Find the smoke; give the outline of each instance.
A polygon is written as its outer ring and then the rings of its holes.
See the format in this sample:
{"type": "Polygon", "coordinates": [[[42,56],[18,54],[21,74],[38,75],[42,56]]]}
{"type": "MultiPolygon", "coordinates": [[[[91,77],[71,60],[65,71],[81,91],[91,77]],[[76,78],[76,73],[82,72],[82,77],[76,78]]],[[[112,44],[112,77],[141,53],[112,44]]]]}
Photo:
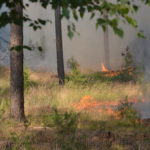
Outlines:
{"type": "MultiPolygon", "coordinates": [[[[127,25],[122,25],[125,32],[124,38],[122,39],[114,35],[113,31],[109,27],[109,37],[110,59],[111,69],[117,70],[122,66],[124,59],[121,54],[124,50],[125,52],[127,45],[133,57],[135,65],[139,67],[144,73],[144,77],[145,81],[149,81],[150,71],[150,52],[149,48],[150,38],[150,22],[149,18],[150,8],[141,4],[141,9],[135,16],[138,22],[139,26],[137,29],[133,29],[133,28],[127,25]],[[145,39],[140,39],[136,37],[138,30],[142,30],[147,38],[145,39]]],[[[62,21],[63,37],[63,44],[65,65],[65,69],[67,69],[66,64],[67,60],[72,56],[76,58],[82,68],[91,70],[95,70],[100,71],[101,69],[101,63],[105,62],[104,57],[105,59],[104,48],[104,32],[100,29],[96,30],[95,25],[95,20],[90,21],[89,16],[87,13],[83,20],[79,20],[76,24],[77,31],[80,33],[80,36],[76,35],[71,41],[67,36],[67,27],[68,21],[64,20],[62,21]]],[[[54,16],[54,12],[49,7],[47,10],[43,10],[39,5],[32,5],[27,12],[35,17],[41,16],[43,18],[48,18],[54,22],[45,26],[41,31],[35,32],[26,25],[25,32],[25,44],[31,43],[28,41],[32,41],[32,43],[37,43],[40,45],[44,46],[44,52],[43,56],[35,47],[35,50],[30,52],[26,51],[25,55],[26,65],[37,69],[41,68],[46,70],[55,72],[57,67],[56,62],[56,48],[55,44],[56,40],[55,37],[54,16]]],[[[142,118],[150,118],[149,108],[150,102],[139,102],[134,106],[140,113],[142,118]]],[[[143,82],[141,88],[143,92],[143,97],[140,98],[149,99],[150,97],[147,86],[145,86],[145,82],[143,82]]]]}
{"type": "MultiPolygon", "coordinates": [[[[128,46],[133,57],[135,63],[144,73],[144,80],[149,82],[150,70],[150,21],[149,17],[150,11],[150,7],[140,4],[141,7],[139,12],[134,16],[138,21],[139,26],[138,29],[134,29],[126,25],[122,25],[125,32],[124,39],[117,37],[109,27],[109,37],[110,59],[111,69],[118,69],[122,66],[123,62],[123,58],[121,54],[126,48],[128,46]],[[136,37],[137,30],[142,30],[147,38],[145,39],[140,39],[136,37]]],[[[70,58],[74,56],[82,68],[92,70],[101,71],[101,63],[105,63],[104,56],[104,32],[100,29],[96,30],[95,25],[95,20],[90,20],[89,14],[86,14],[83,20],[80,19],[76,25],[77,31],[81,34],[78,36],[77,34],[71,41],[67,35],[67,24],[69,23],[66,19],[62,20],[63,40],[63,44],[65,65],[65,69],[67,69],[66,61],[70,58]]],[[[25,12],[35,19],[39,17],[52,20],[52,24],[48,24],[41,29],[35,32],[30,27],[29,28],[27,22],[24,26],[24,43],[34,47],[32,51],[25,50],[25,57],[24,55],[25,62],[25,66],[29,67],[33,69],[42,69],[53,72],[56,72],[57,65],[56,62],[56,44],[54,17],[54,11],[50,7],[46,9],[41,8],[39,4],[31,4],[29,8],[25,12]],[[43,46],[43,52],[38,51],[37,46],[43,46]]],[[[9,42],[9,27],[0,30],[0,65],[9,65],[9,53],[8,48],[9,42]]],[[[147,117],[147,114],[149,114],[149,109],[150,103],[149,102],[145,103],[139,103],[135,106],[141,113],[143,116],[147,117]]],[[[150,97],[148,87],[145,91],[145,82],[142,84],[143,94],[148,100],[150,97]]]]}
{"type": "MultiPolygon", "coordinates": [[[[102,30],[100,29],[96,29],[95,24],[95,20],[89,20],[90,17],[87,13],[83,20],[80,19],[76,25],[77,31],[81,34],[78,36],[77,34],[71,41],[67,35],[67,26],[69,22],[65,19],[62,21],[63,37],[64,61],[65,59],[65,69],[67,69],[66,64],[67,60],[71,57],[75,57],[79,63],[81,67],[82,68],[92,70],[96,70],[100,71],[101,69],[101,63],[105,63],[104,56],[104,34],[102,30]]],[[[54,15],[54,11],[49,8],[46,10],[42,9],[39,5],[31,5],[29,9],[27,11],[28,14],[33,14],[31,15],[35,18],[39,16],[42,18],[46,18],[50,19],[54,23],[46,25],[43,29],[37,32],[35,32],[26,25],[25,32],[25,43],[28,44],[31,39],[33,43],[39,42],[37,43],[45,46],[44,47],[45,58],[41,60],[40,56],[38,57],[37,57],[37,53],[33,52],[26,52],[24,57],[28,59],[28,66],[32,67],[33,68],[43,68],[50,71],[56,71],[56,48],[55,43],[56,39],[55,38],[54,15]],[[45,39],[42,42],[41,39],[45,39]],[[33,57],[33,55],[36,55],[36,57],[33,57]]],[[[117,37],[114,34],[110,29],[109,31],[109,36],[111,56],[111,67],[114,69],[119,69],[122,64],[122,59],[121,55],[122,51],[126,48],[127,44],[121,39],[117,37]],[[120,44],[118,46],[118,40],[120,44]]]]}
{"type": "MultiPolygon", "coordinates": [[[[67,60],[72,56],[76,58],[82,68],[87,69],[101,71],[101,63],[105,63],[104,56],[104,33],[100,28],[96,30],[95,25],[95,20],[90,20],[89,14],[86,14],[83,20],[80,19],[76,25],[77,31],[81,34],[78,36],[77,34],[71,41],[67,35],[67,27],[68,21],[64,19],[62,22],[63,36],[63,44],[65,65],[65,69],[67,69],[66,64],[67,60]]],[[[25,50],[25,66],[35,69],[44,69],[50,71],[56,72],[56,66],[57,68],[56,59],[56,46],[55,42],[56,42],[55,36],[54,11],[50,7],[46,9],[41,8],[39,4],[31,4],[29,8],[24,12],[30,15],[34,19],[39,17],[52,20],[52,24],[48,24],[42,29],[35,32],[29,27],[27,23],[25,23],[24,28],[24,43],[27,45],[34,45],[34,51],[29,51],[25,50]],[[40,53],[37,48],[38,46],[42,46],[44,51],[40,53]]],[[[122,66],[123,62],[123,58],[120,54],[124,51],[128,45],[135,61],[136,65],[145,70],[147,77],[150,73],[149,60],[150,55],[149,46],[149,35],[150,31],[149,24],[150,26],[149,15],[150,11],[149,7],[141,5],[141,9],[135,16],[139,23],[139,27],[137,30],[133,29],[127,25],[122,25],[125,32],[125,35],[123,39],[121,39],[115,35],[114,35],[113,31],[109,28],[109,37],[110,59],[111,69],[118,69],[122,66]],[[138,39],[136,36],[136,31],[141,30],[147,35],[147,39],[138,39]]],[[[9,41],[9,36],[5,36],[7,35],[3,32],[2,37],[9,41]]],[[[0,42],[2,46],[6,45],[4,41],[0,37],[0,42]]],[[[6,33],[9,35],[9,29],[6,33]]],[[[0,62],[2,65],[3,61],[0,62]]]]}

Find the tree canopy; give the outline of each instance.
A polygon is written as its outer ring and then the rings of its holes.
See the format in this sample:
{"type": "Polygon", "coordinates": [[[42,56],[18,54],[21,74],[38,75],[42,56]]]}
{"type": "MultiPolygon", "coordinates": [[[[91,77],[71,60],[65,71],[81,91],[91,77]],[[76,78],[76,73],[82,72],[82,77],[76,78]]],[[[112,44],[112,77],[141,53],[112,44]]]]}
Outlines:
{"type": "MultiPolygon", "coordinates": [[[[121,27],[120,26],[120,22],[122,22],[127,23],[136,28],[138,27],[137,21],[133,18],[132,14],[137,12],[139,8],[138,3],[134,0],[29,0],[23,2],[25,3],[20,5],[25,9],[29,7],[30,3],[40,3],[43,8],[47,8],[49,6],[53,7],[52,8],[52,9],[56,9],[59,5],[62,9],[61,10],[61,15],[67,19],[70,19],[71,14],[75,20],[78,21],[79,17],[83,18],[86,12],[90,13],[91,17],[90,16],[91,19],[95,17],[96,19],[96,27],[102,27],[104,31],[105,29],[106,31],[106,25],[108,25],[112,28],[115,33],[121,37],[123,37],[123,31],[121,27]],[[108,16],[107,18],[102,17],[105,12],[107,12],[108,16]]],[[[18,24],[23,20],[24,22],[28,22],[30,27],[32,27],[34,30],[41,29],[43,25],[50,21],[39,18],[37,20],[33,20],[26,14],[24,14],[23,18],[19,18],[17,12],[13,9],[16,4],[22,2],[19,0],[1,0],[0,3],[0,8],[1,10],[4,5],[9,9],[0,13],[0,28],[3,27],[8,24],[13,23],[18,24]]],[[[72,37],[74,32],[76,31],[74,23],[70,24],[72,25],[68,25],[68,34],[71,38],[72,37]]],[[[150,0],[141,0],[139,1],[147,5],[150,5],[150,0]]],[[[138,34],[139,36],[142,34],[138,34]]]]}

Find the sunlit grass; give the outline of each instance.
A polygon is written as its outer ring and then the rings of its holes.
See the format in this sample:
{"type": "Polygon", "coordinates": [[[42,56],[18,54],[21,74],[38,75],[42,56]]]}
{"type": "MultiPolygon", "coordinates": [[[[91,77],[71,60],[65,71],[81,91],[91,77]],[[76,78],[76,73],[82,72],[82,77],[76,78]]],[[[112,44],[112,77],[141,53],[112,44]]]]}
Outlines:
{"type": "Polygon", "coordinates": [[[26,103],[26,111],[27,111],[33,108],[40,107],[49,106],[51,107],[56,106],[59,108],[68,108],[72,107],[73,104],[79,101],[82,97],[86,96],[90,96],[94,98],[98,101],[118,101],[123,100],[127,95],[129,99],[131,99],[141,95],[140,90],[138,85],[133,85],[129,83],[124,84],[118,83],[95,83],[94,85],[90,86],[74,85],[70,85],[70,83],[67,83],[64,87],[60,87],[56,84],[50,85],[53,83],[46,82],[42,84],[41,84],[36,87],[30,87],[30,89],[26,92],[25,97],[26,103]]]}
{"type": "MultiPolygon", "coordinates": [[[[130,99],[142,96],[141,88],[138,84],[134,84],[130,82],[125,83],[115,82],[105,82],[97,81],[93,84],[74,84],[76,83],[70,81],[66,82],[65,86],[61,87],[58,84],[57,78],[54,74],[46,72],[40,72],[30,71],[29,69],[29,79],[35,83],[37,84],[32,85],[32,84],[27,88],[29,89],[25,89],[25,110],[26,114],[35,114],[41,111],[47,110],[55,106],[61,109],[72,109],[73,104],[80,101],[84,96],[90,96],[97,100],[98,101],[118,101],[122,100],[127,96],[129,100],[130,99]]],[[[8,70],[0,74],[0,98],[3,99],[9,99],[9,75],[8,70]]]]}
{"type": "MultiPolygon", "coordinates": [[[[105,112],[89,111],[84,110],[78,111],[74,106],[74,104],[78,104],[83,97],[87,96],[91,97],[98,102],[118,102],[126,97],[130,100],[142,97],[142,89],[140,84],[131,82],[118,82],[114,81],[104,82],[98,80],[91,83],[82,84],[80,83],[76,84],[76,83],[68,80],[64,86],[58,86],[58,80],[55,75],[47,72],[37,72],[29,70],[29,77],[28,81],[35,84],[29,84],[28,88],[25,89],[25,111],[29,126],[26,132],[25,129],[25,125],[17,123],[10,119],[4,117],[3,113],[2,120],[0,126],[0,135],[4,137],[11,138],[11,133],[15,132],[21,135],[25,132],[31,134],[35,139],[31,142],[36,141],[41,141],[53,142],[50,144],[55,144],[54,141],[48,141],[49,138],[55,140],[55,138],[50,136],[51,135],[58,136],[55,132],[56,128],[52,121],[53,115],[53,107],[56,107],[61,114],[68,112],[72,112],[79,113],[78,123],[77,130],[77,139],[81,136],[86,136],[87,140],[84,144],[88,147],[89,146],[88,150],[97,150],[95,146],[91,141],[94,140],[95,133],[99,133],[100,137],[104,135],[105,136],[110,132],[112,136],[116,136],[116,138],[112,144],[111,147],[112,150],[121,150],[126,149],[126,145],[122,145],[123,142],[120,140],[127,140],[127,142],[135,139],[139,140],[136,144],[136,148],[141,146],[142,142],[148,141],[149,137],[148,132],[149,134],[150,129],[144,125],[140,124],[135,125],[131,123],[126,120],[120,120],[116,119],[113,115],[109,115],[105,112]],[[47,130],[46,127],[45,123],[50,126],[47,130]],[[90,135],[94,135],[93,137],[90,135]]],[[[0,109],[9,111],[9,77],[8,72],[4,73],[5,74],[0,74],[0,102],[1,100],[0,109]]],[[[98,139],[102,142],[108,141],[109,137],[105,137],[102,139],[98,139]]],[[[105,143],[99,143],[106,147],[105,143]]],[[[38,149],[39,147],[38,143],[37,145],[38,149]]],[[[97,141],[93,141],[94,143],[97,141]]],[[[44,149],[48,148],[48,146],[44,149]]]]}

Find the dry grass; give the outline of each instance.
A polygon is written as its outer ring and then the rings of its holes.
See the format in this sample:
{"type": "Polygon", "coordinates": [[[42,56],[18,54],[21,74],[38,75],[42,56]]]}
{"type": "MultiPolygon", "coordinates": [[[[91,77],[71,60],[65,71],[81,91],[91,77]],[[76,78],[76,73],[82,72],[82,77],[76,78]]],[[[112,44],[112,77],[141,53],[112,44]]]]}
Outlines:
{"type": "MultiPolygon", "coordinates": [[[[71,82],[66,83],[65,87],[60,87],[57,82],[57,76],[54,74],[46,72],[40,72],[30,71],[29,74],[30,80],[31,80],[38,84],[32,86],[32,84],[25,92],[25,108],[26,114],[32,114],[36,113],[41,110],[42,111],[46,108],[50,108],[54,106],[56,106],[63,109],[66,108],[72,108],[73,104],[80,101],[81,98],[85,96],[90,96],[97,100],[98,101],[118,101],[123,100],[127,95],[129,99],[133,99],[137,98],[142,97],[141,87],[137,84],[129,83],[107,83],[103,82],[103,83],[98,82],[92,85],[88,85],[84,86],[80,85],[75,85],[71,82]]],[[[8,70],[4,70],[0,77],[0,90],[3,91],[0,96],[1,100],[3,98],[9,99],[9,74],[8,70]]]]}
{"type": "Polygon", "coordinates": [[[4,88],[2,89],[7,88],[9,87],[9,71],[6,67],[6,69],[2,68],[4,69],[0,68],[0,88],[4,88]]]}
{"type": "Polygon", "coordinates": [[[89,85],[84,86],[80,85],[75,85],[71,82],[67,83],[64,87],[60,87],[57,83],[57,79],[55,77],[48,73],[34,73],[36,72],[30,74],[32,80],[38,83],[38,85],[36,86],[32,86],[26,91],[25,96],[25,103],[26,113],[28,114],[32,114],[35,109],[40,107],[43,108],[48,106],[49,107],[57,106],[59,108],[71,108],[73,104],[79,101],[82,97],[86,96],[90,96],[94,98],[98,101],[118,101],[123,100],[127,95],[129,99],[133,99],[137,97],[141,97],[142,95],[140,90],[140,86],[135,84],[129,83],[123,83],[125,84],[117,83],[94,83],[96,84],[87,86],[89,85]]]}
{"type": "MultiPolygon", "coordinates": [[[[34,148],[42,150],[43,148],[46,150],[50,149],[53,150],[59,150],[58,149],[55,139],[57,135],[56,128],[47,128],[41,127],[45,125],[43,125],[42,118],[39,118],[43,115],[48,116],[53,113],[51,107],[56,106],[60,110],[70,110],[74,109],[73,105],[78,103],[84,96],[89,96],[94,98],[98,102],[118,102],[128,96],[128,99],[133,99],[142,97],[142,92],[141,88],[139,84],[128,83],[104,82],[97,82],[91,85],[86,85],[74,84],[71,82],[67,82],[65,86],[60,87],[57,82],[57,77],[53,74],[46,72],[37,72],[29,71],[30,79],[36,83],[35,85],[29,85],[31,86],[25,90],[25,109],[26,115],[31,117],[31,123],[28,129],[24,131],[24,125],[16,123],[11,120],[4,119],[4,122],[0,124],[0,137],[11,137],[10,133],[13,132],[23,135],[24,133],[29,134],[32,140],[32,144],[34,148]],[[55,146],[51,149],[50,146],[55,146]]],[[[142,149],[148,150],[150,144],[149,140],[150,138],[148,133],[150,132],[149,123],[145,125],[138,124],[137,126],[131,125],[125,121],[116,120],[112,117],[102,112],[90,111],[84,111],[80,113],[80,117],[78,123],[77,136],[80,140],[81,144],[85,144],[87,150],[121,150],[142,149]],[[84,136],[86,136],[85,142],[84,140],[84,136]],[[111,147],[108,146],[111,145],[111,147]]],[[[0,101],[2,100],[9,99],[9,80],[8,71],[4,72],[6,73],[0,75],[0,91],[4,90],[4,92],[0,93],[0,101]]]]}

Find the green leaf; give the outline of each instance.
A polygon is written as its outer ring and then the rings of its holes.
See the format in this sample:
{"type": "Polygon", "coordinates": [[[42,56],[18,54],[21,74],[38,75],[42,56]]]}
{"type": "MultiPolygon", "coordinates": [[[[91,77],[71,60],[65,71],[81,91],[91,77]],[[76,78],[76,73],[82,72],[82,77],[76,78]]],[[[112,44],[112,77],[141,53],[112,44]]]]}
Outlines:
{"type": "Polygon", "coordinates": [[[138,25],[137,26],[137,21],[134,19],[128,16],[125,16],[125,18],[129,24],[136,28],[138,25]]]}
{"type": "Polygon", "coordinates": [[[75,9],[73,9],[72,14],[73,12],[73,16],[76,21],[78,21],[78,17],[77,13],[75,9]]]}
{"type": "Polygon", "coordinates": [[[63,8],[62,11],[62,16],[63,16],[67,19],[71,18],[70,17],[70,13],[68,9],[69,8],[63,8]]]}
{"type": "Polygon", "coordinates": [[[46,23],[46,20],[38,19],[38,22],[43,25],[47,24],[46,23]]]}
{"type": "Polygon", "coordinates": [[[120,37],[123,38],[124,34],[123,30],[119,28],[113,28],[113,29],[115,33],[116,34],[120,37]]]}
{"type": "Polygon", "coordinates": [[[26,45],[20,45],[16,46],[11,47],[10,51],[11,50],[22,51],[24,49],[30,50],[31,52],[32,48],[26,45]]]}
{"type": "Polygon", "coordinates": [[[141,38],[146,39],[146,38],[143,32],[141,31],[137,33],[138,38],[141,38]]]}

